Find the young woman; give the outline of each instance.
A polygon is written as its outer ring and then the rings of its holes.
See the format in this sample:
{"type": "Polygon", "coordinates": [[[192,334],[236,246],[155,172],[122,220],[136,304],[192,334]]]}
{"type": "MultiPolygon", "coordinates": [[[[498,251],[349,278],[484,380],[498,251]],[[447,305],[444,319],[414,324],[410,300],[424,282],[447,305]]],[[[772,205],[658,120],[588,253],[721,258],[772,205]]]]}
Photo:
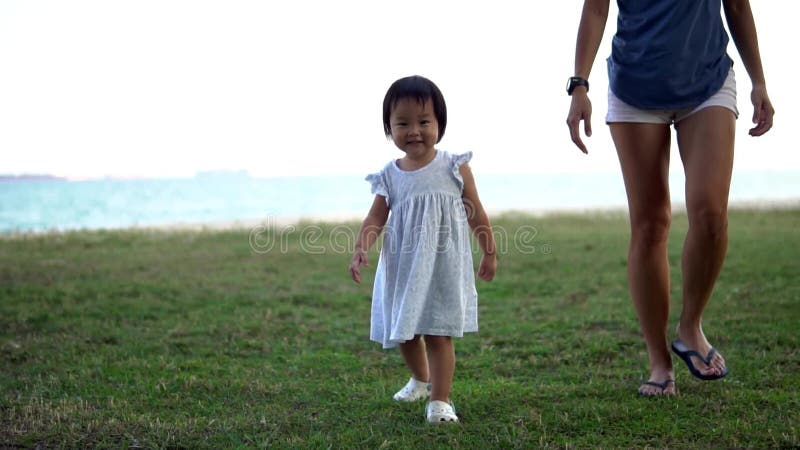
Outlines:
{"type": "MultiPolygon", "coordinates": [[[[752,13],[748,0],[618,0],[619,16],[608,65],[609,83],[607,121],[618,153],[628,199],[631,233],[628,261],[630,291],[649,354],[650,376],[639,388],[640,395],[672,395],[676,390],[667,334],[670,295],[667,244],[671,212],[668,178],[670,150],[670,125],[674,126],[686,179],[686,203],[689,225],[682,256],[682,281],[683,307],[671,349],[684,361],[694,376],[704,380],[722,379],[728,372],[726,361],[708,342],[702,330],[702,316],[721,268],[727,248],[727,210],[733,160],[735,121],[738,115],[736,104],[736,83],[731,61],[726,52],[728,36],[722,24],[721,5],[733,38],[753,86],[751,98],[754,107],[752,136],[760,136],[772,127],[774,110],[768,97],[752,13]]],[[[591,104],[588,97],[588,80],[608,16],[609,0],[585,0],[577,40],[574,76],[569,79],[568,92],[572,98],[567,124],[573,141],[584,153],[588,152],[579,134],[580,121],[584,121],[585,135],[591,136],[591,104]]]]}

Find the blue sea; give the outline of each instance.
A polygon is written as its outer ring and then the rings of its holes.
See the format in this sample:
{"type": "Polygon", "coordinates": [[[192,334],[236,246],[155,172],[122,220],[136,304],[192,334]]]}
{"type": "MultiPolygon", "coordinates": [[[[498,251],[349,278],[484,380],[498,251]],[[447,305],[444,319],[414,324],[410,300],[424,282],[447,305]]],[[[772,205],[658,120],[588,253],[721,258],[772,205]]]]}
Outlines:
{"type": "MultiPolygon", "coordinates": [[[[368,183],[360,176],[344,176],[253,178],[241,174],[234,176],[204,176],[180,179],[160,179],[71,181],[57,180],[29,181],[14,180],[0,182],[0,233],[157,226],[181,224],[203,224],[266,221],[271,219],[337,217],[360,217],[365,215],[372,201],[368,183]]],[[[488,211],[518,210],[575,210],[625,207],[626,198],[621,175],[617,173],[589,173],[585,174],[528,174],[475,176],[481,200],[488,211]]],[[[800,172],[735,172],[730,193],[730,202],[786,202],[800,199],[800,172]]],[[[673,173],[670,182],[674,205],[682,204],[684,179],[681,173],[673,173]]]]}

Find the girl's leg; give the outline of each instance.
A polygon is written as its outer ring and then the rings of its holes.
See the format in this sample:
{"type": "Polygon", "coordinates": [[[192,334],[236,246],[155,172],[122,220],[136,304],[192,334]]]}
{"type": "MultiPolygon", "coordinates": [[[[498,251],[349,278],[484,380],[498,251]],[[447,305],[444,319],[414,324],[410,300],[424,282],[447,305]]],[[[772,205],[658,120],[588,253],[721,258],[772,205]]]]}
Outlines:
{"type": "Polygon", "coordinates": [[[430,368],[431,382],[431,392],[430,399],[449,402],[455,367],[455,356],[452,338],[448,336],[440,336],[426,335],[425,340],[428,350],[428,364],[430,368]]]}
{"type": "MultiPolygon", "coordinates": [[[[627,123],[611,123],[610,128],[620,161],[628,199],[631,233],[628,257],[628,275],[631,294],[649,355],[650,376],[648,381],[661,383],[675,377],[666,337],[670,301],[669,270],[667,255],[667,241],[671,217],[671,210],[668,181],[670,135],[669,126],[665,124],[627,123]]],[[[667,383],[665,388],[644,384],[638,389],[642,395],[675,394],[675,383],[667,383]]]]}
{"type": "MultiPolygon", "coordinates": [[[[702,315],[722,266],[727,248],[727,207],[733,162],[734,146],[735,116],[729,109],[717,106],[704,109],[682,120],[677,126],[677,138],[686,178],[686,205],[689,222],[689,228],[685,241],[682,258],[683,296],[683,307],[678,328],[678,338],[688,347],[704,355],[712,348],[702,332],[702,315]]],[[[724,359],[718,354],[712,359],[710,367],[697,358],[693,359],[694,364],[704,375],[720,375],[725,367],[724,359]]]]}
{"type": "Polygon", "coordinates": [[[413,339],[400,344],[400,351],[408,368],[411,372],[414,379],[425,382],[429,382],[429,373],[425,342],[420,335],[415,335],[413,339]]]}

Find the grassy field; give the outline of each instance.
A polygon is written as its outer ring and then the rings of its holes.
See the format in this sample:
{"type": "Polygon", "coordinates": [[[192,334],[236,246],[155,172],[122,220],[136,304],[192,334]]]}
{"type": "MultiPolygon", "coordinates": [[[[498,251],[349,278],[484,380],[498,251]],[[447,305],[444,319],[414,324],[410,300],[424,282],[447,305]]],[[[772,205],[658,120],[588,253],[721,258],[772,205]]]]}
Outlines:
{"type": "MultiPolygon", "coordinates": [[[[720,382],[700,382],[676,360],[678,397],[665,399],[639,398],[635,391],[646,375],[646,354],[628,295],[625,271],[628,233],[624,214],[536,217],[508,215],[493,219],[507,245],[494,283],[479,282],[481,331],[456,341],[457,365],[453,397],[463,423],[437,428],[425,425],[422,404],[393,404],[390,395],[408,380],[400,355],[368,341],[370,299],[376,252],[362,286],[348,280],[349,246],[358,224],[300,225],[271,232],[227,231],[99,231],[0,238],[0,447],[218,448],[223,447],[313,448],[507,448],[562,447],[756,448],[800,446],[800,402],[799,289],[800,210],[731,212],[729,255],[706,315],[705,332],[729,362],[731,374],[720,382]]],[[[680,307],[680,251],[687,218],[676,214],[670,246],[673,285],[672,330],[680,307]]]]}

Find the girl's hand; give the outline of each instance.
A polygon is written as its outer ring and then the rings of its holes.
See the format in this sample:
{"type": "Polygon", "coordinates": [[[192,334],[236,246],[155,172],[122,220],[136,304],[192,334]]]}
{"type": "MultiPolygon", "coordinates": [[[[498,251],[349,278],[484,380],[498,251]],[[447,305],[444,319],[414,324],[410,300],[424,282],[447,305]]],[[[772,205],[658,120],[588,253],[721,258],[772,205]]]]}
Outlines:
{"type": "Polygon", "coordinates": [[[754,85],[751,94],[751,100],[754,107],[754,111],[752,121],[756,126],[748,131],[751,136],[761,136],[772,128],[773,122],[773,118],[775,111],[768,96],[765,85],[754,85]]]}
{"type": "Polygon", "coordinates": [[[583,153],[588,154],[587,148],[581,139],[579,129],[580,121],[584,120],[584,130],[587,137],[592,136],[591,123],[591,119],[592,107],[586,91],[584,87],[580,86],[573,91],[570,109],[567,120],[567,123],[572,141],[583,153]]]}
{"type": "Polygon", "coordinates": [[[354,254],[349,268],[350,272],[352,278],[355,282],[360,284],[360,266],[369,266],[367,255],[365,251],[357,249],[354,254]]]}
{"type": "Polygon", "coordinates": [[[497,264],[497,259],[495,254],[488,255],[484,254],[481,260],[477,275],[481,279],[485,281],[492,281],[495,275],[497,264]]]}

